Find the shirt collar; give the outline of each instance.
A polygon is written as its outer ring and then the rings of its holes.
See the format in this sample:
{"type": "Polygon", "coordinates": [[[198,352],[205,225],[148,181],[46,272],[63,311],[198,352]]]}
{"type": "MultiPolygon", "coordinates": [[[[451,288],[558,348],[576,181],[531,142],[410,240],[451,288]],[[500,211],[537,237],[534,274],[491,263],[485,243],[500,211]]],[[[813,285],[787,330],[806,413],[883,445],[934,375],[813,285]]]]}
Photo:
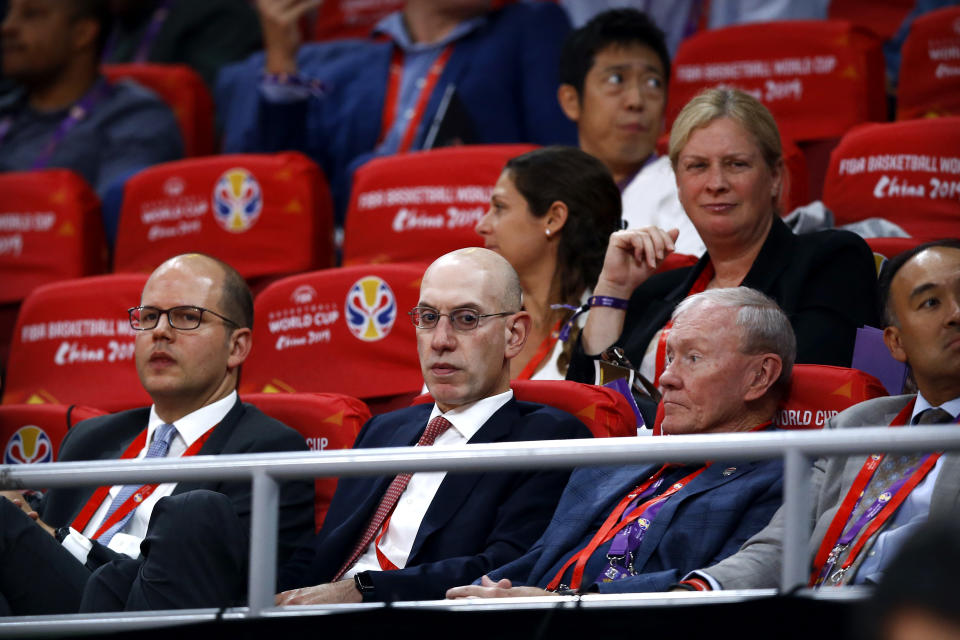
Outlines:
{"type": "MultiPolygon", "coordinates": [[[[925,399],[921,393],[918,393],[910,423],[911,425],[921,412],[934,407],[925,399]]],[[[960,396],[940,405],[940,408],[948,412],[955,420],[960,413],[960,396]]]]}
{"type": "MultiPolygon", "coordinates": [[[[183,440],[188,448],[212,427],[218,424],[226,415],[237,401],[237,391],[232,391],[229,395],[222,399],[195,411],[174,422],[178,434],[183,440]]],[[[153,432],[164,422],[156,413],[155,406],[151,406],[147,435],[147,443],[152,442],[153,432]]]]}
{"type": "Polygon", "coordinates": [[[513,393],[512,389],[502,393],[487,397],[469,404],[452,409],[444,414],[435,403],[430,416],[431,420],[438,415],[442,415],[451,422],[452,426],[465,440],[469,441],[491,416],[513,398],[513,393]]]}
{"type": "Polygon", "coordinates": [[[420,52],[440,48],[464,37],[485,24],[487,19],[485,15],[479,16],[462,21],[445,37],[436,43],[426,44],[413,42],[404,23],[401,11],[395,11],[380,20],[371,32],[375,35],[384,35],[388,37],[405,52],[420,52]]]}

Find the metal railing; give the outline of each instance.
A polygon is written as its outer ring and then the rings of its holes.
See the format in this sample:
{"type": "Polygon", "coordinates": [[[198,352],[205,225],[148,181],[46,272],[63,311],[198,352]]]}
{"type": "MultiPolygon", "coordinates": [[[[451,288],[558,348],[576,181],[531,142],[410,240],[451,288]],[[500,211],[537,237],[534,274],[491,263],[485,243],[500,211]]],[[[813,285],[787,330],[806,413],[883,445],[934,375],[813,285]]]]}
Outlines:
{"type": "MultiPolygon", "coordinates": [[[[895,429],[880,427],[819,431],[676,436],[481,444],[461,446],[409,447],[311,452],[205,456],[169,459],[95,461],[0,466],[0,489],[47,488],[138,483],[252,479],[253,496],[250,547],[248,606],[231,614],[241,617],[257,617],[278,612],[274,608],[279,480],[307,477],[383,475],[404,472],[440,471],[463,472],[652,463],[784,458],[785,535],[780,590],[787,592],[807,582],[807,545],[811,530],[809,481],[813,459],[826,455],[853,455],[879,452],[960,451],[960,430],[932,426],[895,429]]],[[[140,616],[117,616],[117,624],[142,624],[143,619],[160,623],[156,614],[140,616]]],[[[19,621],[0,622],[0,635],[10,631],[19,621]]],[[[207,612],[190,621],[203,621],[215,614],[207,612]]],[[[170,613],[183,621],[183,612],[170,613]]],[[[110,620],[110,616],[97,616],[96,620],[110,620]]]]}

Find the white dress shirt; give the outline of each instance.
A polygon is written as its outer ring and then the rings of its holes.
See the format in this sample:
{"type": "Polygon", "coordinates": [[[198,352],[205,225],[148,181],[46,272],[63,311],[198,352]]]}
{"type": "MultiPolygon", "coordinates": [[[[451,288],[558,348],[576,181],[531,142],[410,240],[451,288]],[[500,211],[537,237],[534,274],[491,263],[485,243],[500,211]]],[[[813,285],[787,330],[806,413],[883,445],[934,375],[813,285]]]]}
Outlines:
{"type": "MultiPolygon", "coordinates": [[[[223,419],[237,401],[237,395],[235,391],[224,398],[187,415],[174,423],[176,433],[171,441],[167,457],[180,457],[192,444],[223,419]]],[[[145,536],[153,508],[161,498],[171,495],[177,483],[164,483],[158,485],[148,498],[138,505],[122,531],[115,534],[107,545],[111,550],[136,558],[140,556],[140,544],[145,536]]],[[[81,534],[72,528],[69,536],[64,539],[63,546],[84,564],[92,547],[91,539],[100,527],[114,498],[124,485],[113,485],[81,534]]],[[[156,409],[152,405],[148,421],[146,442],[135,458],[144,458],[157,428],[165,422],[156,415],[156,409]]]]}
{"type": "MultiPolygon", "coordinates": [[[[379,544],[380,551],[394,565],[399,568],[405,567],[421,524],[428,509],[446,475],[446,472],[419,472],[412,475],[389,520],[389,524],[379,544]]],[[[434,445],[464,445],[473,437],[492,415],[507,403],[513,396],[513,390],[485,398],[468,405],[455,408],[443,414],[435,404],[428,421],[441,414],[453,425],[435,440],[434,445]]],[[[351,578],[357,573],[370,570],[382,571],[375,549],[376,537],[364,553],[343,578],[351,578]]]]}

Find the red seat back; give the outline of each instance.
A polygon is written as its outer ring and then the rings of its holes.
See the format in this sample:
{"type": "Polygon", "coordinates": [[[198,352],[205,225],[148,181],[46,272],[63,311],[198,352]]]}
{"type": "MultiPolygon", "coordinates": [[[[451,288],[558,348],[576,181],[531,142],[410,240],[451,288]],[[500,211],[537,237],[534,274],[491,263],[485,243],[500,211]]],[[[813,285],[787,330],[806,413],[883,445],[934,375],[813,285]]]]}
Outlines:
{"type": "MultiPolygon", "coordinates": [[[[362,401],[346,395],[330,393],[255,393],[242,395],[243,401],[251,403],[270,416],[295,429],[302,434],[311,450],[350,449],[363,424],[372,417],[370,411],[362,401]]],[[[336,487],[337,477],[317,477],[315,481],[315,521],[316,531],[320,528],[336,487]]]]}
{"type": "Polygon", "coordinates": [[[126,185],[117,238],[114,270],[118,272],[150,272],[165,260],[179,253],[196,251],[210,254],[230,264],[248,279],[327,267],[333,264],[332,205],[327,185],[319,167],[300,153],[216,156],[160,164],[134,175],[126,185]]]}
{"type": "Polygon", "coordinates": [[[104,411],[92,407],[73,405],[45,404],[2,404],[0,408],[0,444],[3,448],[3,464],[21,464],[50,462],[56,460],[61,441],[70,427],[80,421],[94,416],[103,415],[104,411]]]}
{"type": "MultiPolygon", "coordinates": [[[[619,393],[606,387],[563,380],[544,381],[536,380],[512,380],[511,387],[517,400],[542,404],[554,407],[572,414],[582,421],[590,430],[594,437],[616,437],[637,436],[637,419],[628,401],[619,393]]],[[[428,392],[415,398],[413,404],[433,403],[434,399],[428,392]]]]}
{"type": "Polygon", "coordinates": [[[183,138],[186,155],[190,157],[214,154],[214,107],[211,94],[200,75],[188,66],[180,64],[131,63],[102,65],[101,71],[112,82],[124,79],[131,79],[155,92],[174,112],[183,138]]]}
{"type": "Polygon", "coordinates": [[[960,49],[960,5],[928,13],[918,17],[911,24],[910,31],[901,51],[901,70],[897,94],[897,120],[920,118],[960,115],[960,57],[957,53],[960,49]]]}
{"type": "Polygon", "coordinates": [[[833,152],[825,181],[823,201],[834,214],[837,226],[872,217],[884,218],[898,224],[912,236],[928,240],[957,235],[960,225],[960,117],[952,117],[865,125],[850,131],[833,152]]]}
{"type": "Polygon", "coordinates": [[[536,148],[529,145],[476,145],[402,154],[370,160],[355,172],[350,204],[346,220],[343,251],[344,265],[407,261],[430,262],[449,251],[468,246],[483,246],[483,239],[473,230],[489,206],[490,193],[507,160],[536,148]]]}
{"type": "Polygon", "coordinates": [[[19,302],[38,286],[57,281],[105,272],[107,265],[107,247],[100,216],[100,203],[95,193],[79,175],[64,169],[51,169],[35,172],[16,172],[0,174],[0,291],[0,305],[19,302]]]}
{"type": "Polygon", "coordinates": [[[684,105],[703,89],[720,85],[737,87],[755,96],[771,110],[781,131],[797,142],[838,137],[858,123],[885,120],[884,68],[879,40],[872,34],[843,21],[785,21],[739,25],[697,33],[682,43],[675,58],[668,96],[667,117],[670,126],[684,105]]]}
{"type": "Polygon", "coordinates": [[[342,393],[363,399],[418,392],[423,383],[418,360],[415,329],[406,314],[419,301],[419,287],[425,266],[416,264],[392,264],[388,265],[364,265],[304,273],[276,281],[259,293],[255,300],[256,323],[253,336],[254,346],[243,372],[240,392],[287,391],[320,391],[342,393]]]}
{"type": "Polygon", "coordinates": [[[847,20],[855,24],[869,29],[884,40],[891,38],[896,32],[906,16],[915,5],[916,0],[830,0],[828,7],[828,19],[847,20]]]}
{"type": "MultiPolygon", "coordinates": [[[[824,365],[798,364],[793,368],[789,395],[779,406],[774,423],[781,429],[817,429],[823,427],[827,419],[852,406],[869,399],[889,395],[881,382],[873,376],[855,369],[824,365]]],[[[659,403],[653,433],[660,436],[663,417],[663,404],[659,403]]]]}
{"type": "Polygon", "coordinates": [[[17,322],[11,349],[3,398],[3,404],[40,403],[93,405],[111,412],[152,404],[151,400],[140,384],[134,364],[134,333],[129,324],[127,309],[138,304],[147,275],[123,274],[91,277],[54,283],[38,288],[24,301],[17,322]]]}
{"type": "Polygon", "coordinates": [[[326,0],[318,8],[313,27],[313,40],[326,40],[346,38],[366,38],[378,21],[390,13],[404,8],[404,0],[326,0]]]}

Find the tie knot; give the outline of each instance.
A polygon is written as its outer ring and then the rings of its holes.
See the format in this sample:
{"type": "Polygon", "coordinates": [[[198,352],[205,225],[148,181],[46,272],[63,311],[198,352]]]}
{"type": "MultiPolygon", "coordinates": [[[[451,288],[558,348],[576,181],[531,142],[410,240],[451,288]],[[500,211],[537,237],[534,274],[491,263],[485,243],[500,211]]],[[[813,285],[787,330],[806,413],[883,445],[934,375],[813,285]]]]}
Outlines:
{"type": "Polygon", "coordinates": [[[176,428],[173,424],[164,423],[157,427],[153,440],[154,443],[162,443],[169,445],[172,439],[177,432],[176,428]]]}
{"type": "Polygon", "coordinates": [[[925,410],[918,415],[915,424],[925,425],[950,423],[953,419],[953,416],[948,412],[941,408],[931,408],[925,410]]]}
{"type": "Polygon", "coordinates": [[[448,428],[452,426],[451,422],[442,416],[435,416],[428,424],[423,434],[418,442],[418,446],[431,446],[437,438],[445,432],[448,428]]]}

